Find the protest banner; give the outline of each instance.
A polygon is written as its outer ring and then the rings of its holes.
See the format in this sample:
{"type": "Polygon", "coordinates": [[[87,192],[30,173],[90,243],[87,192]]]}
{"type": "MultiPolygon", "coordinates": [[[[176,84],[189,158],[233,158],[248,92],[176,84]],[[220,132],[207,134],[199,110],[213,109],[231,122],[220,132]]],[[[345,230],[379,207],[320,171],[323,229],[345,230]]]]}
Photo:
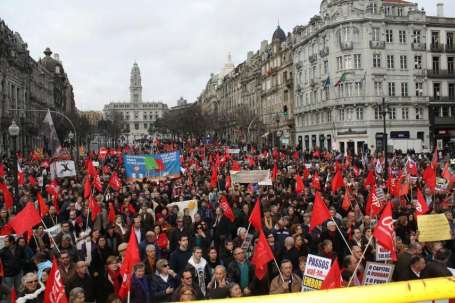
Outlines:
{"type": "Polygon", "coordinates": [[[160,180],[169,177],[174,178],[179,177],[181,172],[180,159],[180,153],[176,150],[175,152],[158,154],[142,155],[124,155],[124,165],[126,172],[128,182],[141,181],[145,178],[156,180],[160,180]]]}
{"type": "Polygon", "coordinates": [[[436,241],[451,240],[450,228],[449,223],[445,214],[430,214],[428,215],[421,215],[417,217],[417,223],[419,234],[419,242],[429,242],[436,241]]]}
{"type": "Polygon", "coordinates": [[[225,150],[228,152],[226,153],[233,154],[238,154],[240,153],[240,149],[227,148],[229,149],[225,150]]]}
{"type": "Polygon", "coordinates": [[[330,269],[331,265],[331,260],[327,258],[322,257],[310,254],[308,254],[305,270],[302,281],[302,291],[306,291],[319,290],[321,287],[321,285],[328,273],[330,269]]]}
{"type": "Polygon", "coordinates": [[[390,261],[391,259],[391,252],[388,250],[387,250],[379,244],[377,244],[376,249],[376,261],[390,261]]]}
{"type": "Polygon", "coordinates": [[[51,236],[55,238],[61,231],[61,224],[57,224],[52,227],[45,230],[45,232],[49,234],[51,236]]]}
{"type": "Polygon", "coordinates": [[[385,283],[390,282],[393,274],[394,265],[390,264],[386,264],[371,262],[367,262],[365,268],[362,285],[382,284],[385,283]]]}
{"type": "Polygon", "coordinates": [[[270,174],[270,170],[242,170],[240,171],[230,171],[231,178],[233,184],[251,184],[266,185],[271,186],[272,184],[271,176],[270,174]]]}
{"type": "Polygon", "coordinates": [[[168,208],[172,207],[177,206],[179,210],[179,215],[182,215],[182,217],[184,213],[184,209],[188,209],[189,210],[189,214],[192,218],[194,221],[194,215],[197,213],[198,209],[198,204],[197,200],[186,200],[188,201],[183,201],[171,203],[167,205],[168,208]]]}
{"type": "Polygon", "coordinates": [[[59,160],[61,161],[56,161],[52,162],[50,166],[51,176],[52,179],[59,178],[71,177],[76,176],[76,172],[75,165],[74,161],[70,160],[59,160]]]}

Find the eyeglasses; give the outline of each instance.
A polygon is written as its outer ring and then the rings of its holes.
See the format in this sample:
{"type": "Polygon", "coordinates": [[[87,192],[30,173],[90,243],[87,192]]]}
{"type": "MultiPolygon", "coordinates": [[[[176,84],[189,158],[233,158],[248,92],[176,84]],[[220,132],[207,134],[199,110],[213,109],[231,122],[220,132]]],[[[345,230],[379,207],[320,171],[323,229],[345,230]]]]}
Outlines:
{"type": "Polygon", "coordinates": [[[163,264],[162,267],[169,267],[169,264],[163,264]]]}
{"type": "Polygon", "coordinates": [[[38,283],[38,280],[31,280],[33,281],[28,281],[25,283],[29,284],[34,283],[38,283]]]}

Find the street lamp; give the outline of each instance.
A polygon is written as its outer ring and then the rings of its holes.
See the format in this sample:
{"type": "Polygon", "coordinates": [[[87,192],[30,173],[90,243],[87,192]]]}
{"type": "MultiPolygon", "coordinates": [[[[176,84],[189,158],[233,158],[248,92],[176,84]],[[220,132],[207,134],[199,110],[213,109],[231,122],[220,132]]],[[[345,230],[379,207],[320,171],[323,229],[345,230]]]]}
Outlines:
{"type": "Polygon", "coordinates": [[[17,157],[16,144],[16,140],[19,134],[20,130],[19,126],[18,126],[14,120],[13,120],[11,124],[8,129],[9,135],[12,137],[13,141],[13,149],[13,178],[14,182],[13,185],[15,194],[14,195],[15,202],[19,201],[18,200],[18,196],[19,192],[18,187],[18,168],[17,157]]]}
{"type": "Polygon", "coordinates": [[[387,141],[386,122],[386,114],[389,114],[389,111],[387,110],[386,109],[385,97],[383,97],[382,100],[382,106],[383,126],[383,140],[384,160],[384,179],[386,180],[388,176],[388,169],[387,150],[387,141]]]}

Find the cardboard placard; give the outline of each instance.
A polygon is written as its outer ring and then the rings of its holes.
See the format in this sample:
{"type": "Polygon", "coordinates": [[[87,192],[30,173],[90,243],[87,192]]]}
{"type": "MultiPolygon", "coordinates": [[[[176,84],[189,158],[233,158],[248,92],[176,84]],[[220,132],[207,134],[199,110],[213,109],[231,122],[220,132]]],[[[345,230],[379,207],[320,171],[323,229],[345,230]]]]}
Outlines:
{"type": "Polygon", "coordinates": [[[304,275],[302,281],[302,291],[306,291],[319,290],[321,285],[328,273],[330,269],[332,263],[330,259],[310,254],[308,254],[304,275]]]}
{"type": "Polygon", "coordinates": [[[243,170],[241,171],[230,171],[231,176],[233,185],[234,184],[251,184],[266,185],[271,186],[272,184],[271,176],[270,174],[270,170],[243,170]]]}
{"type": "Polygon", "coordinates": [[[387,250],[379,244],[377,244],[376,249],[376,261],[387,261],[391,260],[391,252],[388,250],[387,250]]]}
{"type": "Polygon", "coordinates": [[[428,215],[423,215],[417,216],[417,222],[419,234],[419,242],[430,242],[437,241],[450,240],[451,238],[449,222],[444,214],[430,214],[428,215]]]}
{"type": "Polygon", "coordinates": [[[392,276],[394,268],[394,265],[390,264],[386,264],[371,262],[367,262],[365,268],[362,285],[366,285],[381,284],[386,283],[391,281],[392,276]]]}

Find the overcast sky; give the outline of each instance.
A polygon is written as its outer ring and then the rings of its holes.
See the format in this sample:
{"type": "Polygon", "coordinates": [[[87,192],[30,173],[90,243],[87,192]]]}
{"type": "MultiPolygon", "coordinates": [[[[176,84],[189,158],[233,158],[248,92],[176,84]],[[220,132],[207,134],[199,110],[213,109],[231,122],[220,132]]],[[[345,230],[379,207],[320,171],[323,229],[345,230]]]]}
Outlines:
{"type": "MultiPolygon", "coordinates": [[[[130,69],[136,60],[141,68],[144,101],[163,101],[170,106],[174,106],[181,95],[191,102],[197,98],[209,78],[211,72],[217,73],[221,70],[230,51],[235,65],[245,60],[248,50],[258,50],[261,40],[270,40],[279,20],[281,27],[288,33],[295,25],[306,24],[311,17],[319,12],[320,0],[170,0],[166,1],[148,0],[64,0],[0,0],[0,16],[12,30],[19,32],[28,45],[32,57],[36,59],[43,56],[42,52],[47,46],[60,55],[74,89],[77,107],[82,110],[101,110],[105,104],[111,101],[128,101],[130,69]]],[[[427,14],[436,15],[436,0],[417,0],[426,9],[427,14]]],[[[455,15],[455,0],[445,0],[445,14],[455,15]]]]}

